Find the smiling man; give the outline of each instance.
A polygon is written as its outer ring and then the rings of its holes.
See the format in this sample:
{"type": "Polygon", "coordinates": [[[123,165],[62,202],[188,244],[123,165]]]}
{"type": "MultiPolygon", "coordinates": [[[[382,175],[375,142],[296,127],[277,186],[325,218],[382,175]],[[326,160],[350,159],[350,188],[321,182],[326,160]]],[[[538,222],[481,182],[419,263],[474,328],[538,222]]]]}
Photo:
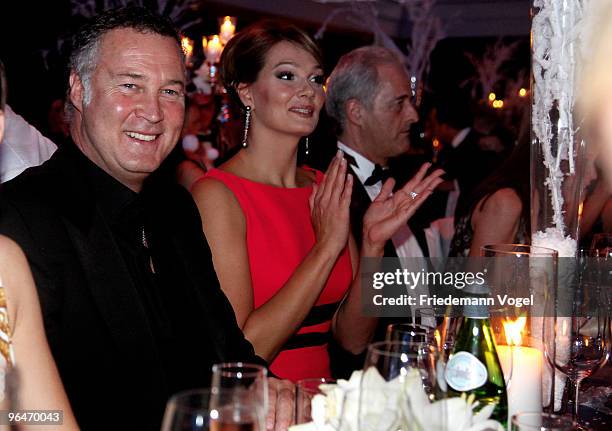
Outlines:
{"type": "MultiPolygon", "coordinates": [[[[20,243],[30,261],[39,293],[48,340],[81,429],[119,429],[159,430],[166,399],[179,390],[208,386],[212,363],[227,361],[261,362],[238,328],[231,305],[220,290],[195,203],[182,187],[156,180],[152,174],[178,141],[183,122],[185,74],[178,35],[170,22],[142,8],[131,7],[107,11],[83,27],[74,37],[69,94],[70,132],[74,144],[62,146],[46,164],[28,170],[3,186],[0,196],[0,231],[20,243]]],[[[279,417],[280,427],[291,418],[279,417]]]]}

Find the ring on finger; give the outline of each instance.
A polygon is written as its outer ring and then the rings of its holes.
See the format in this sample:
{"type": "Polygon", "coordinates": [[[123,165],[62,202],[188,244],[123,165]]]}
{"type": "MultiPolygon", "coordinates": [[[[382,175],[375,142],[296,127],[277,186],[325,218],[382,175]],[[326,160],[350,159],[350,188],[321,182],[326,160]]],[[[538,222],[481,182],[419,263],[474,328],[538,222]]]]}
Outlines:
{"type": "Polygon", "coordinates": [[[413,191],[412,190],[409,194],[412,200],[414,200],[418,197],[419,193],[413,191]]]}

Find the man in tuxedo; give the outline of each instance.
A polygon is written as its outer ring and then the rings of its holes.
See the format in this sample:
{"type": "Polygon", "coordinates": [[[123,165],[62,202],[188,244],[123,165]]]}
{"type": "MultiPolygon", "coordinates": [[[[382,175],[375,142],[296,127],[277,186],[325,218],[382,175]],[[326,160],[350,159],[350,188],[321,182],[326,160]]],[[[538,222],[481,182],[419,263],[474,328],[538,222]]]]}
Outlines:
{"type": "MultiPolygon", "coordinates": [[[[384,181],[393,175],[389,165],[389,160],[407,152],[409,148],[409,134],[411,125],[418,120],[418,115],[410,102],[410,85],[408,76],[404,68],[391,51],[378,47],[362,47],[345,54],[339,61],[328,80],[326,106],[327,114],[336,122],[339,148],[343,151],[355,180],[351,204],[351,221],[353,233],[358,243],[361,239],[362,221],[366,209],[379,192],[384,181]]],[[[386,247],[385,257],[421,257],[429,255],[422,229],[412,229],[408,225],[395,235],[386,247]]]]}
{"type": "MultiPolygon", "coordinates": [[[[389,166],[390,159],[408,152],[410,127],[418,120],[418,115],[410,102],[410,81],[405,69],[392,52],[384,48],[368,46],[356,49],[342,56],[330,76],[327,86],[326,108],[328,116],[335,121],[338,139],[337,146],[343,151],[348,162],[350,172],[355,178],[350,208],[352,232],[358,244],[362,236],[363,217],[369,205],[379,192],[385,180],[393,175],[389,166]]],[[[399,230],[385,246],[385,257],[421,258],[429,256],[423,229],[409,223],[399,230]]],[[[340,364],[341,369],[335,368],[335,372],[341,375],[346,374],[347,368],[358,368],[360,359],[352,360],[343,352],[334,347],[332,357],[343,358],[333,363],[340,364]]],[[[374,340],[383,339],[387,324],[398,319],[380,319],[374,340]]],[[[417,271],[426,267],[425,259],[418,261],[412,259],[405,261],[408,270],[417,271]]],[[[415,294],[427,294],[427,286],[421,285],[415,289],[415,294]]],[[[422,322],[434,326],[435,321],[422,322]]]]}
{"type": "MultiPolygon", "coordinates": [[[[176,144],[183,124],[185,73],[178,34],[169,21],[142,8],[130,7],[106,11],[82,27],[74,37],[68,97],[72,143],[61,147],[47,163],[26,171],[3,186],[0,196],[0,231],[18,242],[28,257],[38,289],[49,343],[81,429],[124,429],[159,430],[166,399],[177,391],[209,385],[212,364],[224,361],[262,362],[238,328],[231,305],[220,289],[197,209],[188,193],[178,185],[165,183],[151,175],[176,144]]],[[[276,407],[277,429],[285,428],[291,420],[290,385],[272,380],[270,428],[276,407]]]]}

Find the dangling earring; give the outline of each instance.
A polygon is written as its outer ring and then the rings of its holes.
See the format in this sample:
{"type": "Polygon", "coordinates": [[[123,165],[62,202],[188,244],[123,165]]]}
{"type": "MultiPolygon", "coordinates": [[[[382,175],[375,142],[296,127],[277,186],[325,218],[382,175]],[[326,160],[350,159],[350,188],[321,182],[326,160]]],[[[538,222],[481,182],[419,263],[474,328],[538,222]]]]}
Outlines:
{"type": "Polygon", "coordinates": [[[250,124],[251,118],[251,106],[247,105],[245,108],[245,117],[244,132],[242,142],[242,147],[245,148],[248,146],[248,141],[247,141],[250,124]]]}
{"type": "Polygon", "coordinates": [[[308,136],[306,136],[305,141],[305,155],[308,156],[309,154],[309,140],[308,136]]]}

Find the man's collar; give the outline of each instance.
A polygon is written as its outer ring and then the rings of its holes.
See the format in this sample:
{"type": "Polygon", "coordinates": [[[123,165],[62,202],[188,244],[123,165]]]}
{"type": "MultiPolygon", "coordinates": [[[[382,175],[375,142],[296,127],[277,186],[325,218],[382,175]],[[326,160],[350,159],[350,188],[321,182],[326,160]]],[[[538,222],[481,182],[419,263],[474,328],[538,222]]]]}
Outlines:
{"type": "Polygon", "coordinates": [[[452,149],[453,148],[457,148],[464,140],[467,136],[471,130],[471,128],[467,127],[458,132],[455,136],[451,142],[452,149]]]}
{"type": "Polygon", "coordinates": [[[357,165],[352,167],[355,174],[358,178],[362,184],[370,177],[375,168],[375,164],[356,151],[340,141],[338,141],[337,144],[338,148],[342,150],[346,154],[350,155],[355,161],[357,165]]]}
{"type": "Polygon", "coordinates": [[[103,213],[112,220],[117,219],[126,207],[138,200],[139,195],[117,180],[93,162],[71,141],[69,152],[90,185],[95,195],[95,199],[103,213]]]}

